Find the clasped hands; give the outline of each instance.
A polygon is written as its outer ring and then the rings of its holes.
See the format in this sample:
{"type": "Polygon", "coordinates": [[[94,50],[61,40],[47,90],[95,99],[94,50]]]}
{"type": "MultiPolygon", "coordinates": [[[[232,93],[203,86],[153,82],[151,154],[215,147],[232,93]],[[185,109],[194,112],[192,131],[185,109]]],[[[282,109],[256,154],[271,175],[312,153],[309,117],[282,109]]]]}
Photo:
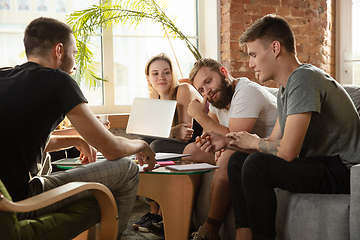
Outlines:
{"type": "Polygon", "coordinates": [[[252,134],[245,131],[239,132],[232,132],[225,135],[210,131],[211,132],[206,132],[200,137],[196,138],[197,147],[199,147],[202,151],[209,152],[214,152],[214,153],[223,149],[229,149],[241,152],[245,150],[253,150],[258,148],[258,143],[260,139],[256,134],[252,134]]]}

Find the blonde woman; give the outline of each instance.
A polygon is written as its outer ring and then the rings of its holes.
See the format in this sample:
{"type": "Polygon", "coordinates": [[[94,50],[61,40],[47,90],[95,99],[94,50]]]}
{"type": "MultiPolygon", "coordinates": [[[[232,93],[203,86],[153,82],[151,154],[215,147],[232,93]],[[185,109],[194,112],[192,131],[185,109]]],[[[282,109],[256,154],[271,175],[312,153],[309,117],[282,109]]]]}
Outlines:
{"type": "MultiPolygon", "coordinates": [[[[190,102],[195,99],[202,101],[202,97],[192,85],[185,83],[179,84],[178,80],[175,75],[173,70],[173,66],[170,58],[163,53],[162,53],[151,58],[146,64],[145,71],[150,97],[155,99],[176,100],[177,104],[170,135],[171,137],[181,141],[182,142],[175,142],[163,140],[156,140],[151,142],[150,146],[154,152],[167,152],[182,153],[187,144],[194,141],[196,136],[202,135],[202,127],[187,114],[187,109],[190,102]]],[[[158,204],[150,199],[149,200],[151,211],[143,216],[141,220],[133,224],[133,227],[145,232],[149,231],[157,235],[164,236],[163,227],[160,228],[160,232],[158,231],[158,227],[155,233],[150,226],[153,224],[158,224],[162,225],[162,221],[161,212],[158,204]]]]}
{"type": "MultiPolygon", "coordinates": [[[[146,64],[145,71],[150,97],[151,98],[169,100],[177,100],[177,105],[170,136],[185,143],[183,147],[194,137],[193,121],[192,117],[187,112],[188,104],[194,99],[202,100],[202,96],[198,92],[192,85],[185,83],[180,84],[173,71],[173,67],[170,58],[163,53],[162,53],[151,58],[146,64]]],[[[183,149],[174,152],[182,152],[183,149]]]]}

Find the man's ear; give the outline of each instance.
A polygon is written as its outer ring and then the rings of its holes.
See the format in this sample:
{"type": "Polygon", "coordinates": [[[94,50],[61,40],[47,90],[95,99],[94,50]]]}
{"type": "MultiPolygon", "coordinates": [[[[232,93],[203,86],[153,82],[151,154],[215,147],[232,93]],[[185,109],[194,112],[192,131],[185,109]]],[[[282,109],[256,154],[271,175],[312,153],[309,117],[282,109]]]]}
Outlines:
{"type": "Polygon", "coordinates": [[[278,41],[274,41],[274,43],[273,41],[271,45],[272,49],[272,50],[276,57],[279,55],[281,48],[281,43],[278,41]]]}
{"type": "Polygon", "coordinates": [[[64,55],[64,48],[62,43],[59,43],[55,45],[55,54],[57,59],[60,60],[61,60],[64,55]]]}
{"type": "Polygon", "coordinates": [[[220,67],[220,72],[226,77],[224,78],[228,78],[228,72],[226,68],[224,67],[220,67]]]}

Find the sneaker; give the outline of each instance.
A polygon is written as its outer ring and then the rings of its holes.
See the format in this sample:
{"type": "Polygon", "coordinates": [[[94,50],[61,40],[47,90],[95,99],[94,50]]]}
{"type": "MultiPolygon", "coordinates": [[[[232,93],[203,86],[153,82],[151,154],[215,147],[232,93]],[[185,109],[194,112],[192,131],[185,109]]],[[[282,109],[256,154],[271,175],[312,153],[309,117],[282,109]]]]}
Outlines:
{"type": "Polygon", "coordinates": [[[145,222],[137,228],[141,232],[149,232],[148,227],[147,229],[147,225],[153,223],[157,223],[163,220],[161,216],[156,214],[155,215],[146,222],[145,222]]]}
{"type": "Polygon", "coordinates": [[[156,215],[154,214],[153,214],[149,212],[147,213],[146,214],[142,216],[140,220],[134,223],[133,223],[132,227],[136,229],[138,229],[140,225],[141,225],[148,222],[149,220],[150,219],[154,217],[156,215]]]}
{"type": "Polygon", "coordinates": [[[211,238],[211,234],[205,227],[201,226],[200,226],[197,232],[192,233],[192,240],[210,240],[211,238]]]}
{"type": "Polygon", "coordinates": [[[164,230],[163,221],[158,221],[160,222],[150,222],[147,224],[147,228],[149,232],[154,234],[160,237],[165,237],[164,234],[164,230]]]}

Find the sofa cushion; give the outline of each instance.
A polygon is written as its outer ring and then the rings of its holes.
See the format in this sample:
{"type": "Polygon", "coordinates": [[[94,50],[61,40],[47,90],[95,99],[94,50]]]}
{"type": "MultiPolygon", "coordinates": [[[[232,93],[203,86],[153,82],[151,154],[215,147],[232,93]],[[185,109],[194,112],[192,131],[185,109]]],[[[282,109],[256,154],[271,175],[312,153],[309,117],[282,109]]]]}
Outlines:
{"type": "MultiPolygon", "coordinates": [[[[6,236],[6,240],[49,240],[47,239],[56,240],[71,239],[75,237],[80,233],[88,229],[92,226],[100,221],[101,215],[99,205],[94,197],[90,197],[78,200],[60,209],[55,213],[44,215],[34,219],[29,219],[18,221],[17,217],[15,212],[0,211],[0,231],[2,236],[6,236]]],[[[4,185],[0,179],[0,191],[3,196],[9,200],[12,200],[4,185]]]]}
{"type": "Polygon", "coordinates": [[[71,203],[58,210],[56,213],[52,213],[41,216],[34,219],[28,219],[19,221],[19,223],[21,234],[21,240],[49,240],[47,239],[55,240],[72,239],[82,232],[88,229],[100,221],[101,215],[99,205],[94,197],[89,197],[87,198],[81,199],[71,203]]]}
{"type": "Polygon", "coordinates": [[[276,188],[278,203],[278,209],[276,223],[277,239],[281,239],[302,240],[302,239],[313,240],[323,239],[330,240],[350,240],[349,228],[350,195],[346,194],[293,194],[276,188]]]}
{"type": "MultiPolygon", "coordinates": [[[[20,235],[20,229],[17,217],[15,212],[0,211],[0,231],[2,236],[6,236],[6,239],[19,239],[20,235]]],[[[0,181],[0,195],[2,194],[5,198],[11,201],[12,201],[12,199],[1,180],[0,181]]]]}

